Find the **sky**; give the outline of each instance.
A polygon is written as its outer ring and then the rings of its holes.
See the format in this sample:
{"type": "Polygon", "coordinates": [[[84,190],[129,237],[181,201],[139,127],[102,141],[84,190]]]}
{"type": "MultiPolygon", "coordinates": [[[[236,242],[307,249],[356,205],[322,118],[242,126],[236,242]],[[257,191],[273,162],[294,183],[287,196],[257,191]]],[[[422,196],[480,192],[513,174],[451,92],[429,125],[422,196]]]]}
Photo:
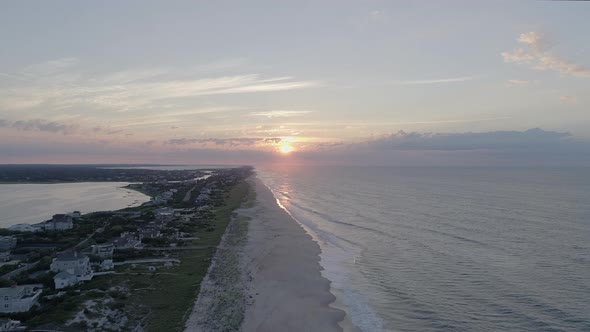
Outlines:
{"type": "Polygon", "coordinates": [[[590,3],[557,1],[242,1],[19,1],[2,1],[0,15],[0,163],[108,163],[259,164],[271,163],[417,166],[424,165],[590,165],[590,3]]]}

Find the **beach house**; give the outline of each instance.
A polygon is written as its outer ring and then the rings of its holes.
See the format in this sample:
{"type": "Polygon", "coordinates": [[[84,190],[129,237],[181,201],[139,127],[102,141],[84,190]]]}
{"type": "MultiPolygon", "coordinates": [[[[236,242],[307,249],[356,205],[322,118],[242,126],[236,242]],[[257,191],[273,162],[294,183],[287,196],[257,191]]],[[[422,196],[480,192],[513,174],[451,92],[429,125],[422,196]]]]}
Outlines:
{"type": "Polygon", "coordinates": [[[22,326],[20,321],[6,318],[1,318],[0,321],[0,332],[1,332],[24,331],[26,328],[22,326]]]}
{"type": "Polygon", "coordinates": [[[65,252],[58,254],[56,258],[54,258],[50,266],[50,271],[59,273],[54,278],[56,289],[61,289],[80,282],[92,279],[93,273],[88,256],[75,251],[73,252],[65,252]]]}
{"type": "Polygon", "coordinates": [[[0,288],[0,313],[8,313],[25,312],[30,310],[32,306],[36,303],[42,292],[42,285],[34,284],[36,285],[25,285],[0,288]]]}
{"type": "Polygon", "coordinates": [[[73,220],[72,216],[65,214],[57,214],[52,217],[52,219],[38,224],[34,225],[43,229],[47,231],[58,231],[72,229],[73,227],[73,220]]]}
{"type": "Polygon", "coordinates": [[[11,250],[15,248],[17,243],[17,240],[15,236],[0,236],[0,262],[6,262],[10,260],[11,250]]]}
{"type": "Polygon", "coordinates": [[[110,244],[101,244],[93,245],[92,248],[92,254],[98,256],[102,258],[112,258],[113,254],[114,248],[113,244],[109,243],[110,244]]]}
{"type": "Polygon", "coordinates": [[[15,248],[17,243],[17,240],[15,236],[0,236],[0,251],[9,251],[15,248]]]}
{"type": "Polygon", "coordinates": [[[141,246],[141,242],[137,234],[133,232],[124,232],[120,234],[119,238],[118,238],[113,241],[113,245],[115,249],[128,249],[137,248],[141,246]]]}
{"type": "Polygon", "coordinates": [[[54,278],[55,289],[62,289],[76,284],[80,282],[76,277],[76,276],[65,271],[62,271],[55,275],[54,278]]]}
{"type": "Polygon", "coordinates": [[[16,224],[11,226],[7,228],[12,231],[27,232],[37,232],[42,230],[39,224],[35,225],[27,224],[16,224]]]}
{"type": "Polygon", "coordinates": [[[174,216],[175,210],[172,208],[167,207],[165,208],[161,208],[156,210],[155,212],[155,216],[157,220],[172,220],[173,216],[174,216]]]}

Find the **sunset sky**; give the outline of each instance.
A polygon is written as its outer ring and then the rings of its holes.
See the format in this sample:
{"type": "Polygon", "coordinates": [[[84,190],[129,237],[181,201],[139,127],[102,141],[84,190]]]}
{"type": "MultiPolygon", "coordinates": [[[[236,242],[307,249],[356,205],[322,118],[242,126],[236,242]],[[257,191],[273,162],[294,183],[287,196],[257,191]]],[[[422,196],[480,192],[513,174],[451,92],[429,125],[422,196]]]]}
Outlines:
{"type": "Polygon", "coordinates": [[[542,1],[438,1],[422,2],[368,1],[4,1],[0,9],[0,163],[262,163],[273,162],[396,165],[463,165],[559,163],[590,164],[590,4],[582,2],[542,1]]]}

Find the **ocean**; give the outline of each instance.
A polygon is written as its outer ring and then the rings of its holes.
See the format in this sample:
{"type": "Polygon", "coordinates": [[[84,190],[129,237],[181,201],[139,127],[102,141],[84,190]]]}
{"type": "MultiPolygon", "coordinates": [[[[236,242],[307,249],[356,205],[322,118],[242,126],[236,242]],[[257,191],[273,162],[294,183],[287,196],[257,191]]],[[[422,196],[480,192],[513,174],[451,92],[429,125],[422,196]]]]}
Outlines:
{"type": "Polygon", "coordinates": [[[396,168],[374,167],[275,167],[257,169],[258,175],[271,190],[284,208],[308,231],[321,247],[321,263],[324,276],[332,282],[332,291],[338,298],[336,305],[345,309],[352,323],[363,331],[590,331],[590,168],[551,169],[531,168],[396,168]]]}
{"type": "Polygon", "coordinates": [[[81,183],[33,184],[0,184],[0,227],[7,227],[15,224],[26,223],[38,223],[50,219],[54,214],[71,212],[77,210],[83,213],[98,211],[115,210],[131,206],[136,206],[150,200],[148,196],[133,190],[121,188],[129,184],[125,182],[86,182],[81,183]]]}

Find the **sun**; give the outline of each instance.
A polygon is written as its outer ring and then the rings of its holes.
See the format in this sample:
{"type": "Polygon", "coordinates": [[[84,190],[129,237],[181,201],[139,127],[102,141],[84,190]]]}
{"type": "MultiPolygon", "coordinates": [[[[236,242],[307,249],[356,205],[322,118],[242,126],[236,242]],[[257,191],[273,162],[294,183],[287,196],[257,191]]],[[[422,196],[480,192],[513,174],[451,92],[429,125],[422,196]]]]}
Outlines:
{"type": "Polygon", "coordinates": [[[288,154],[295,150],[294,149],[291,145],[285,144],[283,146],[282,144],[279,148],[280,153],[284,154],[288,154]]]}

